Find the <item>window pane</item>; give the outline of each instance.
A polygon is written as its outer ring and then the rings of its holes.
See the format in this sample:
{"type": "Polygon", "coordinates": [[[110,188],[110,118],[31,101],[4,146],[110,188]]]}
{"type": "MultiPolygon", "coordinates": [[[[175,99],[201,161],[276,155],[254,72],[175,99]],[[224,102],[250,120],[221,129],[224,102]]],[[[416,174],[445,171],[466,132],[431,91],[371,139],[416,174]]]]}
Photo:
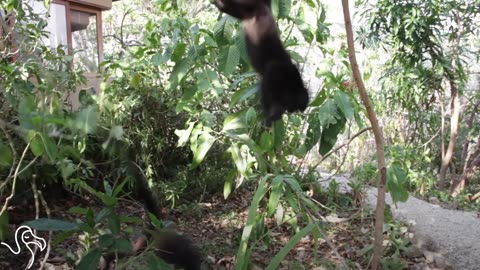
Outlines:
{"type": "Polygon", "coordinates": [[[44,45],[54,48],[58,47],[60,44],[65,46],[68,44],[67,37],[66,10],[66,6],[59,4],[51,3],[49,12],[44,6],[43,2],[30,0],[25,2],[32,7],[34,12],[40,16],[47,19],[48,25],[44,30],[48,33],[48,37],[42,37],[41,40],[44,45]]]}
{"type": "Polygon", "coordinates": [[[47,31],[50,33],[49,40],[44,40],[45,44],[52,47],[56,47],[60,45],[68,45],[67,36],[66,11],[65,5],[61,5],[53,3],[50,6],[50,17],[48,18],[48,22],[47,31]]]}
{"type": "Polygon", "coordinates": [[[98,57],[99,59],[98,50],[97,34],[96,23],[96,14],[82,11],[71,10],[71,21],[72,41],[72,45],[74,52],[74,64],[76,68],[80,68],[92,72],[98,71],[98,57]]]}

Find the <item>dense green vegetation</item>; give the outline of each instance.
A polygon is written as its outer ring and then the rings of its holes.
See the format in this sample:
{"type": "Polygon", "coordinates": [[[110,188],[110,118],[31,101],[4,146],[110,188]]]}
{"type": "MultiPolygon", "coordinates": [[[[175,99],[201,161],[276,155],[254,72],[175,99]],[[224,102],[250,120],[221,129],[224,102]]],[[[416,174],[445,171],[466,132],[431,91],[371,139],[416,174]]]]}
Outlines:
{"type": "MultiPolygon", "coordinates": [[[[132,249],[130,238],[143,221],[138,215],[122,212],[122,202],[141,199],[135,196],[136,178],[144,178],[165,208],[185,209],[186,216],[202,215],[201,204],[221,195],[226,203],[230,197],[248,195],[249,204],[235,241],[235,269],[251,269],[252,254],[280,244],[269,236],[278,229],[290,239],[260,268],[277,269],[296,245],[307,235],[312,235],[312,246],[317,247],[339,228],[323,220],[328,215],[354,216],[370,225],[371,215],[360,211],[364,185],[376,185],[377,165],[371,133],[361,131],[369,125],[353,81],[343,33],[334,33],[327,16],[329,9],[318,0],[301,1],[273,0],[273,9],[284,44],[304,74],[304,80],[320,82],[317,88],[310,87],[311,101],[306,112],[286,115],[270,129],[264,127],[258,99],[258,79],[248,62],[241,28],[235,19],[222,15],[207,1],[126,0],[114,3],[115,12],[105,15],[105,61],[101,64],[103,81],[101,94],[93,96],[86,91],[84,71],[71,68],[72,57],[64,47],[50,48],[38,42],[45,33],[46,20],[21,1],[10,0],[1,2],[1,8],[16,18],[15,27],[11,27],[2,19],[0,50],[0,242],[12,232],[9,224],[25,223],[36,230],[54,232],[48,241],[54,247],[71,238],[80,245],[76,250],[65,251],[68,265],[90,270],[106,252],[129,253],[132,249]],[[318,169],[353,173],[352,193],[341,195],[338,183],[320,186],[318,169]],[[73,198],[83,198],[89,202],[59,209],[52,206],[73,198]],[[71,110],[68,94],[80,90],[78,110],[71,110]],[[35,213],[20,209],[24,200],[35,206],[35,213]]],[[[480,164],[479,92],[480,1],[380,1],[359,1],[356,32],[358,47],[362,47],[364,79],[384,131],[387,161],[387,190],[395,202],[408,200],[409,193],[424,198],[435,197],[464,209],[479,210],[480,186],[478,171],[480,164]]],[[[386,269],[403,269],[406,264],[399,254],[410,244],[404,238],[403,225],[387,217],[385,228],[387,245],[382,263],[386,269]]],[[[368,242],[354,258],[336,254],[335,260],[325,259],[319,254],[304,267],[346,265],[368,267],[372,249],[368,242]]],[[[148,249],[141,260],[149,269],[167,269],[148,249]]],[[[158,228],[168,227],[169,221],[152,218],[158,228]]],[[[124,267],[133,267],[132,259],[125,258],[124,267]]]]}

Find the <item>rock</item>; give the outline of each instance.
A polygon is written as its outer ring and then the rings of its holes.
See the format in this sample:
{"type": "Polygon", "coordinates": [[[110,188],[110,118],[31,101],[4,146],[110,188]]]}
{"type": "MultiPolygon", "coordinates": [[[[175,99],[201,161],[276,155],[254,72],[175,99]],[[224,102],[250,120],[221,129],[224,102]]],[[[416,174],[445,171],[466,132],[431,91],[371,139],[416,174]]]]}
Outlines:
{"type": "Polygon", "coordinates": [[[423,263],[416,264],[411,267],[412,270],[430,270],[430,268],[427,264],[423,262],[423,263]]]}
{"type": "Polygon", "coordinates": [[[426,259],[426,262],[429,264],[434,263],[435,257],[435,253],[427,250],[423,251],[423,252],[426,259]]]}
{"type": "Polygon", "coordinates": [[[407,250],[404,251],[403,254],[404,255],[409,258],[416,258],[424,256],[423,252],[416,246],[414,245],[412,245],[408,247],[407,250]]]}
{"type": "Polygon", "coordinates": [[[437,267],[440,269],[452,270],[454,269],[453,267],[447,260],[443,254],[436,252],[426,251],[422,252],[424,253],[427,263],[432,263],[437,267]]]}
{"type": "Polygon", "coordinates": [[[431,197],[427,200],[432,204],[440,205],[438,204],[440,204],[440,200],[438,198],[434,197],[431,197]]]}

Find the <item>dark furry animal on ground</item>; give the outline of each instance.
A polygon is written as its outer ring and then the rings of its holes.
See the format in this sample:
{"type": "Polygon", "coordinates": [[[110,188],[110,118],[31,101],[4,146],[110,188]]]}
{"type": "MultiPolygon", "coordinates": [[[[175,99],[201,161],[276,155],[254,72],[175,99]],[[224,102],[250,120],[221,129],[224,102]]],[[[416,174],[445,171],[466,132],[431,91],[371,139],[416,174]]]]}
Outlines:
{"type": "Polygon", "coordinates": [[[241,20],[245,34],[245,38],[247,50],[252,65],[258,73],[262,76],[261,89],[261,96],[266,125],[270,126],[272,122],[280,119],[284,112],[304,111],[308,107],[309,97],[308,92],[303,83],[299,70],[292,62],[290,56],[283,46],[277,31],[275,21],[272,14],[271,7],[271,0],[215,0],[214,3],[219,10],[240,20],[241,20]]]}
{"type": "MultiPolygon", "coordinates": [[[[153,245],[156,255],[161,258],[166,262],[184,270],[201,270],[201,254],[195,245],[185,236],[178,234],[175,230],[171,229],[160,231],[150,224],[133,243],[133,250],[132,254],[121,254],[120,258],[127,256],[138,255],[147,245],[147,239],[153,241],[153,245]]],[[[156,196],[148,186],[142,171],[134,162],[127,161],[122,164],[125,169],[127,174],[136,179],[136,183],[135,197],[143,201],[146,210],[154,215],[160,220],[163,216],[156,196]]],[[[115,254],[110,253],[104,256],[100,268],[102,270],[110,269],[110,265],[116,258],[115,254]]]]}

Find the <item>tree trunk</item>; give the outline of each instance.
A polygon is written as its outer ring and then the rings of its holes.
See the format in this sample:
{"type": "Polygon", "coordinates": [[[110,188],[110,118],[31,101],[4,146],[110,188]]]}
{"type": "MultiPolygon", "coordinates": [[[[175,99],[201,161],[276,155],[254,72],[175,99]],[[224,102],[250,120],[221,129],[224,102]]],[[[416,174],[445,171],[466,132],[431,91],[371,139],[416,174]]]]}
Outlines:
{"type": "Polygon", "coordinates": [[[452,159],[454,153],[459,124],[460,112],[461,103],[460,100],[460,95],[458,92],[456,83],[451,81],[450,83],[451,91],[451,110],[450,133],[450,138],[449,143],[444,156],[442,158],[442,162],[439,174],[438,186],[441,190],[445,189],[446,183],[446,173],[452,159]]]}
{"type": "Polygon", "coordinates": [[[441,189],[445,189],[446,183],[446,174],[449,164],[451,163],[455,148],[456,140],[458,132],[460,114],[461,104],[461,97],[458,91],[458,85],[455,80],[457,79],[456,72],[457,67],[460,63],[459,58],[459,52],[460,41],[463,33],[462,26],[462,20],[461,16],[457,14],[455,17],[455,20],[458,26],[457,34],[455,42],[453,49],[453,54],[452,69],[446,70],[446,76],[449,81],[450,85],[450,90],[451,94],[450,101],[451,112],[450,129],[450,138],[449,143],[444,156],[442,156],[442,163],[440,169],[438,183],[438,187],[441,189]]]}
{"type": "Polygon", "coordinates": [[[384,153],[384,140],[383,133],[380,127],[375,113],[371,105],[358,65],[356,58],[354,44],[352,25],[350,17],[349,5],[348,0],[342,0],[343,11],[344,17],[350,63],[353,75],[359,91],[361,100],[365,107],[367,112],[367,116],[371,124],[375,138],[378,161],[379,177],[375,221],[375,228],[374,251],[371,263],[371,269],[376,270],[380,268],[380,260],[383,253],[383,226],[384,220],[385,198],[386,169],[384,153]]]}
{"type": "MultiPolygon", "coordinates": [[[[460,169],[462,174],[466,171],[467,167],[468,154],[470,145],[470,141],[469,134],[467,133],[464,144],[463,145],[460,164],[460,169]]],[[[476,108],[480,107],[480,101],[471,107],[472,111],[471,110],[470,116],[467,122],[467,130],[469,131],[473,129],[473,125],[477,111],[476,108]]]]}

